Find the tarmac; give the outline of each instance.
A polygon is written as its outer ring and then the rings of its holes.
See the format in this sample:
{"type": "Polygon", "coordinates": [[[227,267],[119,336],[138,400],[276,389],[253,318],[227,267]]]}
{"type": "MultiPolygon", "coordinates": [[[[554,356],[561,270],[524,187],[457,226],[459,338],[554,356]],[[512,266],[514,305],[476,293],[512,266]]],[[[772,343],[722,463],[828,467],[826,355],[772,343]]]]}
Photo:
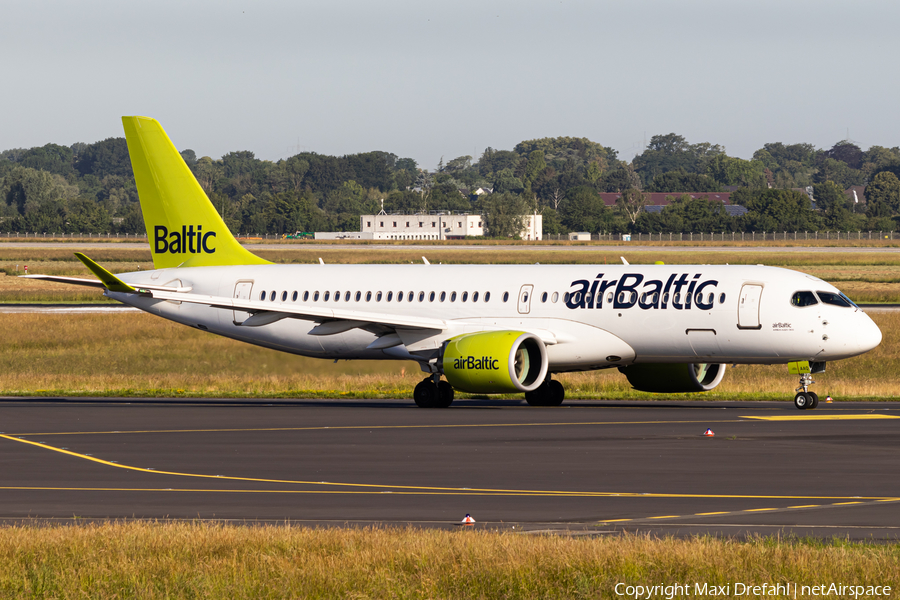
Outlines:
{"type": "Polygon", "coordinates": [[[0,398],[0,522],[73,522],[96,519],[206,519],[253,523],[288,522],[318,526],[386,525],[455,528],[468,512],[476,521],[475,527],[574,535],[617,535],[624,531],[681,536],[699,534],[734,536],[770,535],[881,540],[900,539],[900,402],[825,404],[823,398],[817,410],[797,411],[790,402],[637,402],[571,401],[558,408],[535,408],[515,400],[457,400],[450,409],[419,409],[406,400],[331,400],[0,398]]]}

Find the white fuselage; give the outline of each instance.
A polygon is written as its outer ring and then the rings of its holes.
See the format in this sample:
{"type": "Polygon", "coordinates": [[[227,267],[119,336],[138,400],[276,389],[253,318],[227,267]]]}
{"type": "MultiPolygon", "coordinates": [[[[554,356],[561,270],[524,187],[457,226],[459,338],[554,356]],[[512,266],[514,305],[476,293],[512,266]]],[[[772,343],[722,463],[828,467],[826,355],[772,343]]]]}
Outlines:
{"type": "Polygon", "coordinates": [[[695,362],[772,364],[800,360],[815,362],[836,360],[861,354],[880,344],[881,332],[869,317],[856,307],[821,303],[800,307],[790,302],[797,291],[839,293],[831,284],[800,272],[761,266],[655,265],[422,265],[275,265],[178,268],[123,274],[120,279],[132,285],[163,285],[191,288],[191,293],[228,298],[242,297],[271,306],[291,305],[439,319],[447,323],[445,330],[391,328],[369,322],[337,333],[309,333],[327,319],[295,316],[256,326],[240,325],[250,316],[248,312],[111,292],[107,295],[159,316],[235,339],[301,355],[337,359],[402,359],[423,361],[436,354],[445,340],[460,334],[494,330],[517,330],[536,333],[546,342],[550,372],[585,370],[638,363],[674,363],[695,362]],[[399,336],[401,342],[386,348],[369,348],[385,335],[399,336]]]}

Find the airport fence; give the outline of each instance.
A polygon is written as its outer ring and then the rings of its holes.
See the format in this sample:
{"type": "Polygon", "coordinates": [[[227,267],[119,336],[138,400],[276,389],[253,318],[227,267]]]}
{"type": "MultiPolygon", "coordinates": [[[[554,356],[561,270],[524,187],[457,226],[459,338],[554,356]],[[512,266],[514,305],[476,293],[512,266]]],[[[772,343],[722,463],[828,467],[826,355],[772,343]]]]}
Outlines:
{"type": "Polygon", "coordinates": [[[893,240],[894,231],[861,231],[854,231],[744,232],[708,232],[668,233],[664,232],[654,233],[639,233],[625,234],[621,233],[567,234],[544,234],[543,240],[560,241],[566,240],[577,241],[600,241],[661,242],[665,241],[676,242],[709,242],[784,241],[825,240],[873,240],[886,239],[893,240]]]}
{"type": "MultiPolygon", "coordinates": [[[[893,240],[894,231],[831,231],[772,232],[698,232],[678,233],[668,232],[623,234],[619,233],[567,234],[544,234],[542,239],[550,241],[661,242],[728,242],[765,241],[842,240],[893,240]]],[[[115,233],[64,233],[42,232],[0,232],[0,239],[75,239],[82,240],[113,239],[147,241],[147,234],[115,233]]],[[[280,234],[252,233],[243,233],[238,235],[238,239],[251,240],[280,240],[285,238],[280,234]]]]}

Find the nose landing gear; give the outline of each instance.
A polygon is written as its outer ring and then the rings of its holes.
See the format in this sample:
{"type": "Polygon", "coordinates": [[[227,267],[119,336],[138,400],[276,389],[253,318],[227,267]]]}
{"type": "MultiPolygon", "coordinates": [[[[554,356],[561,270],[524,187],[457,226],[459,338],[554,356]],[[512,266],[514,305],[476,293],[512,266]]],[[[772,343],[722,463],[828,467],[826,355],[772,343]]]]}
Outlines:
{"type": "Polygon", "coordinates": [[[798,392],[794,399],[794,404],[797,409],[803,410],[816,408],[819,401],[816,393],[808,391],[808,387],[814,382],[810,373],[802,373],[800,376],[800,386],[794,391],[798,392]]]}

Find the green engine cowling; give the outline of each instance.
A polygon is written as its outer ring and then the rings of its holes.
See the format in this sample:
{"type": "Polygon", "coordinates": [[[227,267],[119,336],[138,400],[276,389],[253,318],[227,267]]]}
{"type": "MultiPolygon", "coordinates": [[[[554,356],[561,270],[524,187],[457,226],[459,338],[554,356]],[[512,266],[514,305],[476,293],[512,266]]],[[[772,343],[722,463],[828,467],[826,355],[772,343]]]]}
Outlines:
{"type": "Polygon", "coordinates": [[[642,391],[657,393],[679,393],[709,391],[716,387],[721,381],[725,373],[725,365],[704,363],[683,363],[679,364],[638,364],[618,368],[624,374],[633,388],[642,391]]]}
{"type": "Polygon", "coordinates": [[[518,331],[494,331],[461,335],[449,340],[444,349],[442,364],[443,373],[453,388],[472,393],[512,393],[533,391],[544,381],[548,368],[547,352],[542,340],[534,334],[518,331]]]}

